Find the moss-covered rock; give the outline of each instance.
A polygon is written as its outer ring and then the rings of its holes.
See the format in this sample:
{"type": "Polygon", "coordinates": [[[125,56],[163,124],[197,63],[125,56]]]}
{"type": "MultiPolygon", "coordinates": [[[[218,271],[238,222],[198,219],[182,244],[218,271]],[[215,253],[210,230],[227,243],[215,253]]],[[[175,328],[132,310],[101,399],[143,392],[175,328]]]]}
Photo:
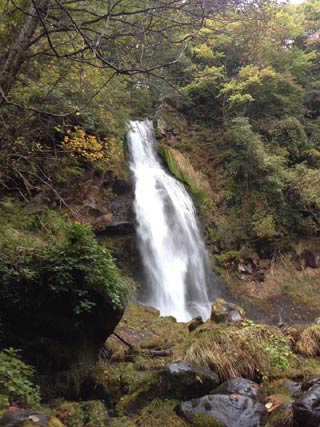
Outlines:
{"type": "Polygon", "coordinates": [[[230,322],[230,323],[243,320],[245,316],[245,312],[239,305],[228,302],[221,298],[217,298],[212,306],[211,316],[211,320],[218,323],[223,322],[230,322]]]}
{"type": "Polygon", "coordinates": [[[96,362],[99,351],[106,339],[112,332],[122,316],[125,299],[125,285],[108,250],[97,243],[89,226],[65,220],[56,235],[49,230],[40,235],[36,228],[24,230],[14,228],[10,223],[0,230],[0,306],[2,328],[6,331],[0,347],[9,347],[20,348],[26,361],[36,368],[44,399],[48,399],[58,395],[74,400],[79,396],[81,384],[86,376],[89,368],[96,362]]]}
{"type": "Polygon", "coordinates": [[[64,427],[64,425],[60,422],[58,418],[49,416],[45,414],[38,412],[29,411],[21,410],[16,410],[12,411],[8,411],[3,414],[0,420],[0,427],[64,427]]]}
{"type": "Polygon", "coordinates": [[[171,147],[162,144],[159,151],[161,155],[165,161],[170,172],[178,179],[188,185],[189,188],[193,194],[201,196],[208,196],[212,191],[208,182],[204,176],[201,172],[195,170],[186,155],[183,154],[179,151],[171,147]]]}

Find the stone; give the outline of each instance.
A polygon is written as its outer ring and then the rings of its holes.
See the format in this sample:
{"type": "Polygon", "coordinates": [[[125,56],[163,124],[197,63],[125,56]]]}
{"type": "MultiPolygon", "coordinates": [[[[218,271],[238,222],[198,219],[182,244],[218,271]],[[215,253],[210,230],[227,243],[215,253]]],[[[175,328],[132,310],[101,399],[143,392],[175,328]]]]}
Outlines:
{"type": "Polygon", "coordinates": [[[133,192],[132,191],[132,186],[130,182],[122,179],[117,179],[113,184],[112,191],[113,189],[113,193],[119,196],[133,192]]]}
{"type": "Polygon", "coordinates": [[[304,250],[302,254],[305,264],[306,267],[316,268],[320,267],[320,250],[314,251],[307,249],[305,250],[304,250]]]}
{"type": "Polygon", "coordinates": [[[242,396],[250,397],[252,399],[263,403],[265,399],[264,393],[262,391],[260,386],[256,383],[250,380],[241,377],[237,377],[229,380],[225,382],[213,390],[211,394],[223,394],[227,395],[232,394],[238,394],[242,396]]]}
{"type": "Polygon", "coordinates": [[[221,298],[217,298],[212,306],[211,316],[211,320],[217,323],[225,322],[226,323],[230,323],[242,321],[245,316],[245,311],[239,306],[233,303],[228,302],[221,298]]]}
{"type": "Polygon", "coordinates": [[[211,392],[220,382],[218,376],[210,370],[190,363],[186,361],[177,361],[166,366],[166,369],[164,375],[164,382],[169,394],[176,397],[180,397],[183,399],[188,399],[202,396],[211,392]]]}
{"type": "Polygon", "coordinates": [[[296,426],[303,427],[320,427],[320,384],[314,384],[309,390],[304,393],[292,404],[293,414],[293,418],[296,426]]]}
{"type": "Polygon", "coordinates": [[[298,382],[290,380],[286,380],[283,384],[283,385],[288,391],[291,397],[297,397],[299,396],[301,392],[302,384],[298,382]]]}
{"type": "Polygon", "coordinates": [[[320,325],[320,317],[318,317],[314,320],[314,324],[315,323],[318,325],[320,325]]]}
{"type": "Polygon", "coordinates": [[[201,317],[202,316],[197,316],[189,322],[188,327],[189,332],[193,332],[195,330],[204,323],[201,317]]]}
{"type": "Polygon", "coordinates": [[[301,389],[302,392],[308,391],[311,387],[317,384],[320,385],[320,375],[313,375],[308,377],[303,381],[301,389]]]}
{"type": "Polygon", "coordinates": [[[224,427],[257,427],[266,413],[266,410],[263,404],[254,400],[249,397],[236,394],[226,395],[217,394],[213,395],[207,395],[201,398],[183,402],[176,407],[176,412],[185,419],[190,422],[199,414],[203,414],[221,422],[224,427]]]}
{"type": "Polygon", "coordinates": [[[0,420],[0,427],[54,427],[64,427],[62,423],[55,417],[51,417],[45,414],[37,412],[22,410],[19,409],[11,411],[6,411],[0,420]]]}

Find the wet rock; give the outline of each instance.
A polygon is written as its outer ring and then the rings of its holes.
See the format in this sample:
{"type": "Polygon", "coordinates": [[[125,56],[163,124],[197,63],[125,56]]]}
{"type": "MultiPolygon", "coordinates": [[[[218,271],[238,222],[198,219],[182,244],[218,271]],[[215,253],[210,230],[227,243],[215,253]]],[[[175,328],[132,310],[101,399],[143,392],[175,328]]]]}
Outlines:
{"type": "Polygon", "coordinates": [[[303,381],[301,389],[302,392],[308,391],[311,387],[317,384],[320,385],[320,375],[313,375],[308,377],[303,381]]]}
{"type": "Polygon", "coordinates": [[[288,391],[291,397],[297,397],[300,395],[301,391],[302,384],[298,382],[290,380],[286,380],[283,384],[283,385],[288,391]]]}
{"type": "Polygon", "coordinates": [[[320,267],[320,250],[314,251],[308,250],[304,250],[302,254],[305,264],[306,267],[316,268],[320,267]]]}
{"type": "Polygon", "coordinates": [[[204,323],[201,317],[202,316],[197,316],[189,322],[188,327],[189,332],[191,332],[198,328],[200,326],[204,323]]]}
{"type": "Polygon", "coordinates": [[[164,375],[164,381],[167,385],[166,387],[168,390],[169,394],[184,399],[188,399],[201,396],[210,393],[219,383],[219,379],[217,375],[208,369],[195,365],[185,361],[179,361],[167,365],[164,375]]]}
{"type": "Polygon", "coordinates": [[[117,179],[113,184],[112,189],[114,194],[118,195],[118,196],[130,193],[132,192],[132,186],[130,182],[121,179],[117,179]]]}
{"type": "Polygon", "coordinates": [[[297,426],[302,427],[319,427],[320,423],[320,384],[314,384],[309,390],[304,393],[294,402],[292,406],[293,412],[293,419],[297,426]]]}
{"type": "Polygon", "coordinates": [[[264,405],[246,396],[234,395],[208,395],[201,398],[183,402],[176,407],[176,412],[190,422],[199,414],[203,414],[221,422],[224,427],[254,427],[258,426],[266,412],[264,405]]]}
{"type": "Polygon", "coordinates": [[[212,306],[211,316],[211,320],[217,323],[225,322],[226,323],[231,323],[235,322],[242,321],[245,316],[245,311],[239,306],[235,304],[228,302],[221,298],[217,298],[212,306]]]}
{"type": "Polygon", "coordinates": [[[248,397],[255,400],[263,403],[265,399],[264,394],[258,384],[252,381],[245,379],[241,377],[236,378],[232,379],[225,382],[215,389],[213,390],[211,394],[227,394],[225,395],[233,394],[237,394],[248,397]]]}
{"type": "Polygon", "coordinates": [[[0,427],[59,427],[63,427],[63,425],[57,418],[48,416],[48,415],[42,413],[30,411],[20,410],[6,411],[0,420],[0,427]]]}

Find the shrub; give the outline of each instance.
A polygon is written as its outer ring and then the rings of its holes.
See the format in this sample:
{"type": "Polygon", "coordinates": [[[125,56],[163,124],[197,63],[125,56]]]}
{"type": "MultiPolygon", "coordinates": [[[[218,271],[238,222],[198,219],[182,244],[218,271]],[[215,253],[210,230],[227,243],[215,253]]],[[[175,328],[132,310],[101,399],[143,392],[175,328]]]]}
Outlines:
{"type": "Polygon", "coordinates": [[[32,367],[24,363],[18,356],[18,351],[13,349],[9,349],[0,351],[0,408],[7,406],[10,404],[18,404],[30,406],[39,404],[40,399],[39,390],[37,386],[33,384],[32,380],[34,373],[34,371],[32,367]]]}
{"type": "Polygon", "coordinates": [[[106,248],[98,244],[90,227],[79,223],[67,223],[63,236],[60,240],[54,242],[54,237],[47,236],[47,240],[38,239],[35,235],[27,236],[15,230],[8,232],[1,236],[0,247],[0,304],[13,304],[23,307],[32,307],[36,304],[41,308],[42,298],[48,298],[48,294],[69,293],[73,302],[73,309],[76,316],[84,312],[91,311],[95,304],[90,298],[90,292],[94,292],[111,303],[115,309],[121,309],[125,301],[125,285],[109,252],[106,248]]]}

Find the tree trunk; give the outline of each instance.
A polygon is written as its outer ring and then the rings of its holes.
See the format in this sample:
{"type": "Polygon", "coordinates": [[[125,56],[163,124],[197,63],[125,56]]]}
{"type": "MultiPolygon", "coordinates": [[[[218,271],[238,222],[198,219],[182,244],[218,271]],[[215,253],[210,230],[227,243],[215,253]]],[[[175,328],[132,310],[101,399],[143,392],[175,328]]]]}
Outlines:
{"type": "MultiPolygon", "coordinates": [[[[35,0],[30,2],[28,13],[26,15],[26,19],[17,36],[12,42],[8,49],[8,51],[0,67],[0,88],[2,97],[3,98],[8,94],[15,80],[20,68],[24,61],[33,36],[40,20],[39,15],[40,13],[43,17],[47,11],[50,1],[51,0],[35,0]]],[[[1,103],[5,100],[3,99],[1,103]]]]}

